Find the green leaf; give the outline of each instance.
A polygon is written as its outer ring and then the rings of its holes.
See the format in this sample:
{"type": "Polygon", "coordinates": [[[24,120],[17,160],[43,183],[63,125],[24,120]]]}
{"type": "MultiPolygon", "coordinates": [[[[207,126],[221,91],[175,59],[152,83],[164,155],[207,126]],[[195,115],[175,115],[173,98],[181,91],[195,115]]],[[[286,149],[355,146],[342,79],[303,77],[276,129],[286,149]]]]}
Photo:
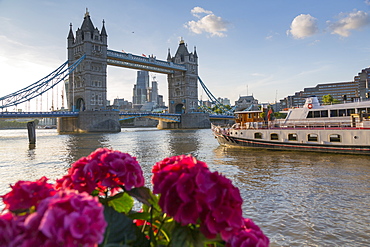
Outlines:
{"type": "Polygon", "coordinates": [[[121,246],[119,245],[126,246],[149,247],[150,245],[149,241],[145,237],[145,235],[141,233],[137,226],[133,223],[131,219],[125,215],[114,210],[114,208],[104,205],[104,215],[105,219],[108,224],[105,232],[104,241],[100,246],[121,246]]]}
{"type": "Polygon", "coordinates": [[[140,202],[147,205],[150,205],[149,199],[150,200],[152,196],[151,190],[146,187],[140,187],[138,188],[134,188],[129,191],[126,191],[129,195],[135,198],[140,202]]]}
{"type": "Polygon", "coordinates": [[[123,193],[121,197],[118,197],[112,200],[108,201],[108,206],[110,206],[114,208],[117,212],[126,214],[130,212],[130,211],[134,205],[134,201],[132,197],[126,193],[123,193]]]}

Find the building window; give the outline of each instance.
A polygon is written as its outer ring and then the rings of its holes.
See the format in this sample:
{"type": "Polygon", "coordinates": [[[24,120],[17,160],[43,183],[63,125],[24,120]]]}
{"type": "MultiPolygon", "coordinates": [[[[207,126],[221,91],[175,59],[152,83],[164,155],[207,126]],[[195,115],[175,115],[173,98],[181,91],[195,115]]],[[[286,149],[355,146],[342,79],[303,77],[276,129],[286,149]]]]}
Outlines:
{"type": "Polygon", "coordinates": [[[341,142],[341,136],[338,134],[332,134],[329,136],[330,142],[341,142]]]}
{"type": "Polygon", "coordinates": [[[262,133],[258,132],[256,133],[254,133],[254,139],[262,139],[262,133]]]}
{"type": "Polygon", "coordinates": [[[277,133],[273,133],[270,135],[270,139],[273,140],[278,140],[279,138],[279,137],[277,133]]]}
{"type": "Polygon", "coordinates": [[[307,139],[307,141],[312,142],[317,142],[318,140],[318,135],[316,134],[308,134],[307,139]]]}
{"type": "Polygon", "coordinates": [[[289,134],[288,135],[288,140],[291,141],[297,141],[297,134],[295,133],[291,133],[289,134]]]}

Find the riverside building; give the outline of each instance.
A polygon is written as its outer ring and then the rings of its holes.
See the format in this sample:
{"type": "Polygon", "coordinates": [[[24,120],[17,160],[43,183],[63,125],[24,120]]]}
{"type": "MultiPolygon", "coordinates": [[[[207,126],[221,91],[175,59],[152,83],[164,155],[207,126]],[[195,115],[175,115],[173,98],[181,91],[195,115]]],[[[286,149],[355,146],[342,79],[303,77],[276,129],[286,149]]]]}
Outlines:
{"type": "Polygon", "coordinates": [[[297,92],[293,95],[285,97],[283,100],[280,100],[281,107],[282,109],[287,108],[298,107],[303,106],[307,97],[314,95],[318,98],[322,104],[322,96],[330,94],[333,98],[338,100],[341,102],[348,101],[363,100],[367,100],[369,97],[369,88],[368,81],[370,78],[370,68],[365,68],[355,76],[353,81],[347,82],[341,82],[331,83],[319,84],[314,87],[304,88],[304,91],[297,92]]]}

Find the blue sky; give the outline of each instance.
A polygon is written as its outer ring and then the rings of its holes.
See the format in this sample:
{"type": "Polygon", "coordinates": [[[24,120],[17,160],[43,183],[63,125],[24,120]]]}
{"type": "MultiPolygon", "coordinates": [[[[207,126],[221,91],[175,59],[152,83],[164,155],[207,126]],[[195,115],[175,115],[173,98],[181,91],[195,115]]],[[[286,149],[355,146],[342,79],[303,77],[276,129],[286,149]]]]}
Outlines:
{"type": "MultiPolygon", "coordinates": [[[[312,87],[320,83],[352,81],[354,76],[370,65],[370,0],[248,0],[238,1],[204,0],[198,1],[142,0],[100,1],[0,0],[0,78],[1,84],[0,97],[29,85],[44,77],[67,60],[66,45],[70,22],[75,32],[81,25],[87,7],[94,25],[100,30],[104,19],[108,36],[108,49],[121,50],[135,54],[155,55],[157,59],[166,60],[169,48],[174,56],[182,36],[190,52],[196,47],[199,60],[199,75],[213,94],[217,97],[228,97],[232,103],[241,95],[253,95],[261,102],[274,102],[306,87],[312,87]]],[[[119,97],[131,101],[133,86],[136,81],[136,71],[108,66],[108,99],[119,97]]],[[[167,80],[165,75],[155,74],[159,83],[160,91],[167,101],[167,80]]],[[[199,97],[206,101],[207,95],[199,89],[199,97]]]]}

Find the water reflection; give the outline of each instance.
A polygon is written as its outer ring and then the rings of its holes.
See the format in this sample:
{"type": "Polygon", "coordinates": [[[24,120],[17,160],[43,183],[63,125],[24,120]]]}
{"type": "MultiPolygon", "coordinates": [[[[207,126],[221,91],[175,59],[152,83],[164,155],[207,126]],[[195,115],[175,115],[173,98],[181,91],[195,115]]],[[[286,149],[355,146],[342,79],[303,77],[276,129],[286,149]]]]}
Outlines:
{"type": "Polygon", "coordinates": [[[28,153],[27,151],[27,156],[28,156],[30,160],[34,160],[35,158],[35,151],[36,145],[34,144],[29,144],[28,153]]]}
{"type": "Polygon", "coordinates": [[[111,144],[109,143],[109,139],[106,134],[90,133],[88,134],[78,134],[68,135],[68,137],[65,141],[65,143],[67,154],[65,161],[70,164],[82,157],[88,156],[92,152],[98,148],[103,147],[111,148],[111,144]]]}
{"type": "Polygon", "coordinates": [[[169,146],[171,153],[172,156],[184,154],[190,154],[196,157],[198,156],[199,142],[199,131],[197,130],[172,130],[167,133],[169,146]]]}

